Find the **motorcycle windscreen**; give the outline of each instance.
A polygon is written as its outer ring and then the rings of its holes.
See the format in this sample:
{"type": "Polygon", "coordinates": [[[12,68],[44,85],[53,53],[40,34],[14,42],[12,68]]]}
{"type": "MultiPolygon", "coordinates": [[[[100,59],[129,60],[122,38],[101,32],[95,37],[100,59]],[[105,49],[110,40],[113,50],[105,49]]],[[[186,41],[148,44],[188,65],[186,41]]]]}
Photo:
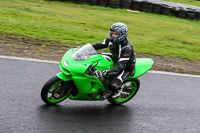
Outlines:
{"type": "Polygon", "coordinates": [[[133,78],[136,78],[144,74],[151,69],[153,64],[154,64],[153,60],[149,58],[138,58],[136,59],[135,70],[134,68],[135,72],[135,76],[134,74],[133,78]]]}

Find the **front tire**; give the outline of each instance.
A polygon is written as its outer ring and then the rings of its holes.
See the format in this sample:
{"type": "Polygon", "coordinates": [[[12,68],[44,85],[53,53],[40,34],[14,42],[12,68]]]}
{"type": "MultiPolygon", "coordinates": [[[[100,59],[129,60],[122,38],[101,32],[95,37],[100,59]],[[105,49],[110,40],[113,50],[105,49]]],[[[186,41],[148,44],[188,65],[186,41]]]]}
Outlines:
{"type": "Polygon", "coordinates": [[[123,89],[123,92],[128,92],[126,93],[128,94],[124,94],[122,93],[119,97],[112,99],[108,99],[108,101],[112,104],[116,105],[120,105],[125,103],[132,99],[136,94],[138,92],[140,85],[140,80],[137,78],[133,79],[130,79],[125,81],[122,86],[123,88],[127,88],[128,89],[123,89]]]}
{"type": "Polygon", "coordinates": [[[71,94],[71,90],[72,90],[71,88],[67,90],[66,94],[64,95],[59,96],[59,93],[61,90],[62,85],[63,81],[56,76],[53,77],[46,82],[46,83],[43,87],[41,91],[41,98],[46,104],[50,105],[54,105],[63,101],[64,100],[71,94]]]}

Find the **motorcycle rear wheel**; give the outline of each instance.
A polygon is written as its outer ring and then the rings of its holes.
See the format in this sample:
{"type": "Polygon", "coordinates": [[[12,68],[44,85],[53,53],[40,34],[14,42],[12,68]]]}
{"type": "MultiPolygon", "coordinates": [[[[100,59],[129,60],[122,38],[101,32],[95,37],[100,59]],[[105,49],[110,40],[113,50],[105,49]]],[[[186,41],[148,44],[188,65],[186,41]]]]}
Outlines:
{"type": "Polygon", "coordinates": [[[124,88],[123,91],[124,92],[127,92],[127,94],[123,94],[123,93],[118,97],[113,99],[107,99],[110,103],[116,105],[120,105],[125,103],[132,99],[136,94],[138,92],[140,85],[140,80],[137,78],[133,79],[130,79],[125,81],[122,86],[124,88]]]}
{"type": "Polygon", "coordinates": [[[62,85],[63,81],[56,76],[53,77],[47,81],[45,85],[43,87],[41,91],[41,98],[46,104],[50,105],[54,105],[63,101],[71,94],[71,90],[73,89],[70,88],[66,91],[68,92],[64,92],[66,93],[62,95],[59,95],[59,93],[61,90],[62,85]]]}

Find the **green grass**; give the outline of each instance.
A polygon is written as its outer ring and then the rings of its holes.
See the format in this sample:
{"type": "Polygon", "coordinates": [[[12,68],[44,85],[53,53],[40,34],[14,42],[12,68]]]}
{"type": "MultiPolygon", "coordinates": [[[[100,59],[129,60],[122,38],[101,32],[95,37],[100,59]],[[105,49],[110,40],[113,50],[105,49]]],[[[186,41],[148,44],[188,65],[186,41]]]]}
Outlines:
{"type": "Polygon", "coordinates": [[[191,5],[198,6],[200,6],[200,1],[194,0],[163,0],[166,1],[178,3],[191,5]]]}
{"type": "MultiPolygon", "coordinates": [[[[129,12],[124,9],[113,9],[109,8],[85,5],[80,5],[69,3],[55,2],[51,2],[39,0],[8,0],[4,1],[0,1],[0,34],[8,37],[29,38],[51,41],[60,43],[66,46],[73,47],[87,43],[93,43],[99,41],[101,41],[108,36],[109,27],[114,23],[118,21],[126,23],[129,29],[128,37],[134,46],[137,54],[143,53],[166,56],[177,57],[189,60],[196,61],[200,61],[200,21],[185,20],[173,17],[154,14],[129,12]]],[[[47,42],[42,45],[49,45],[47,42]]]]}

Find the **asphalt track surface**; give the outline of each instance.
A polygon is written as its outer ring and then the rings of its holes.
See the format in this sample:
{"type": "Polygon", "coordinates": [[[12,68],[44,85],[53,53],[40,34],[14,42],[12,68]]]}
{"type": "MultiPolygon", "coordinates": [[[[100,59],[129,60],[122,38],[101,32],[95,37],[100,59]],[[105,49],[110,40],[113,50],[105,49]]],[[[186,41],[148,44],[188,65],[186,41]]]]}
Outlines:
{"type": "Polygon", "coordinates": [[[141,85],[139,92],[131,101],[121,106],[113,106],[106,101],[97,102],[91,101],[72,101],[68,99],[56,106],[48,106],[44,104],[40,97],[40,92],[43,85],[46,81],[60,71],[57,63],[43,62],[5,58],[0,57],[0,133],[85,133],[83,132],[92,133],[173,133],[200,133],[200,76],[181,75],[157,73],[148,73],[140,77],[141,85]]]}

